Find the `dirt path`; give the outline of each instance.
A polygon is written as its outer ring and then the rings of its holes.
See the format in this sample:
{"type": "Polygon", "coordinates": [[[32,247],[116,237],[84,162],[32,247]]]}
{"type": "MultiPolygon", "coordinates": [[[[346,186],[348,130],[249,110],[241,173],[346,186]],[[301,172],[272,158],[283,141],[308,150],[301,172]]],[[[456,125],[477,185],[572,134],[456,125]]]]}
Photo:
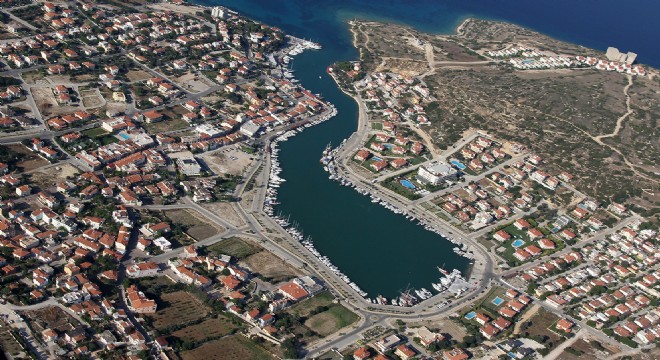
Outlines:
{"type": "Polygon", "coordinates": [[[627,166],[638,176],[646,180],[650,181],[654,183],[659,183],[660,180],[651,177],[638,171],[635,165],[629,161],[621,151],[615,147],[611,145],[605,143],[601,140],[588,132],[580,128],[570,121],[562,118],[553,114],[546,113],[532,107],[524,105],[519,105],[539,114],[546,116],[567,124],[578,131],[583,133],[596,143],[600,145],[608,148],[617,153],[622,159],[627,166]]]}
{"type": "Polygon", "coordinates": [[[411,129],[418,135],[422,138],[426,146],[430,151],[432,154],[434,158],[441,155],[442,151],[440,151],[432,140],[429,134],[425,131],[419,128],[413,124],[409,124],[409,128],[411,129]]]}
{"type": "Polygon", "coordinates": [[[541,307],[537,304],[534,304],[528,311],[524,313],[520,319],[515,323],[514,331],[513,332],[514,334],[518,334],[520,333],[520,329],[523,323],[527,321],[535,315],[541,307]]]}
{"type": "Polygon", "coordinates": [[[623,122],[628,116],[632,114],[633,110],[631,108],[630,103],[631,99],[629,94],[629,90],[633,83],[633,79],[632,75],[628,74],[627,76],[628,80],[628,84],[624,88],[623,92],[626,97],[626,102],[627,112],[623,115],[617,119],[616,127],[613,133],[597,136],[594,139],[601,140],[604,138],[614,137],[617,136],[622,126],[623,122]]]}
{"type": "Polygon", "coordinates": [[[569,339],[564,342],[553,350],[547,355],[542,359],[547,360],[554,360],[558,358],[564,351],[564,350],[572,345],[579,339],[580,339],[583,334],[585,330],[583,327],[576,335],[569,339]]]}

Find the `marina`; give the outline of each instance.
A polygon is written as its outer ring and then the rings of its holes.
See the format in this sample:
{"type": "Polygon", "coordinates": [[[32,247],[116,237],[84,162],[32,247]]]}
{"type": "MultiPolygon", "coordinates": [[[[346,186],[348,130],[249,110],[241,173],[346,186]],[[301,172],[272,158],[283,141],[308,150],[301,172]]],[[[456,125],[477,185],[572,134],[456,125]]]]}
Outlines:
{"type": "MultiPolygon", "coordinates": [[[[351,44],[351,36],[345,23],[332,18],[303,25],[288,32],[296,36],[311,38],[320,43],[323,50],[298,52],[295,45],[280,52],[273,59],[281,76],[294,76],[306,89],[315,94],[322,94],[323,100],[336,106],[337,115],[329,121],[301,125],[295,129],[273,136],[273,143],[268,150],[272,152],[273,176],[269,182],[267,200],[264,209],[284,228],[332,271],[338,272],[345,281],[372,303],[412,305],[421,300],[414,291],[423,288],[432,293],[440,293],[432,285],[440,283],[445,276],[438,273],[437,267],[442,265],[451,272],[455,269],[465,276],[470,268],[470,259],[455,253],[452,248],[463,246],[451,242],[439,234],[441,230],[432,231],[413,216],[405,214],[391,206],[386,208],[380,199],[373,199],[365,194],[365,189],[341,185],[341,180],[330,180],[319,159],[328,143],[340,144],[355,131],[358,117],[357,105],[354,100],[341,92],[331,77],[327,76],[326,69],[333,61],[357,58],[357,51],[351,44]]],[[[449,297],[453,296],[451,289],[458,291],[462,282],[458,282],[441,293],[449,297]]],[[[281,23],[278,19],[268,19],[269,12],[263,12],[265,17],[257,16],[266,22],[281,23]]],[[[228,5],[240,7],[237,2],[228,5]]]]}

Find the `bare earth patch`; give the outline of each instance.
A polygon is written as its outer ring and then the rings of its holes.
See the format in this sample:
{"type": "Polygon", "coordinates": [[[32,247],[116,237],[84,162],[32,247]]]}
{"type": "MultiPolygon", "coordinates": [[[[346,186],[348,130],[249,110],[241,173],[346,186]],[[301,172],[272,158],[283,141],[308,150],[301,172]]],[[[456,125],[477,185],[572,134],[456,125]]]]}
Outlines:
{"type": "Polygon", "coordinates": [[[224,228],[218,225],[214,224],[205,217],[194,210],[190,209],[179,209],[175,210],[171,210],[165,211],[166,216],[176,223],[183,225],[187,227],[186,232],[189,235],[199,241],[215,235],[224,230],[224,228]]]}
{"type": "Polygon", "coordinates": [[[44,189],[50,187],[54,185],[58,182],[65,180],[70,177],[77,175],[80,171],[72,165],[67,163],[61,163],[54,166],[48,167],[32,173],[32,181],[37,184],[40,188],[44,189]]]}
{"type": "Polygon", "coordinates": [[[216,215],[220,217],[232,225],[238,227],[245,225],[245,223],[243,220],[234,209],[230,203],[222,202],[215,202],[211,203],[202,204],[202,208],[203,207],[212,212],[216,215]]]}
{"type": "Polygon", "coordinates": [[[273,282],[279,282],[288,280],[299,274],[297,270],[289,265],[284,261],[271,253],[266,251],[262,251],[245,258],[243,261],[251,270],[258,273],[267,278],[271,278],[273,282]]]}

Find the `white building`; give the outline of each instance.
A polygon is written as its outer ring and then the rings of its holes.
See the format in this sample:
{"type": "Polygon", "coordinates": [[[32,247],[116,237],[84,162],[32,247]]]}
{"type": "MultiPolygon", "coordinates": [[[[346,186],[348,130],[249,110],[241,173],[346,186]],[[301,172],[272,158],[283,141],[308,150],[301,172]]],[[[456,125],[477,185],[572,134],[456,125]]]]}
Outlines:
{"type": "Polygon", "coordinates": [[[171,242],[170,242],[166,239],[163,237],[159,237],[153,241],[153,245],[157,247],[162,251],[167,251],[171,250],[171,242]]]}
{"type": "Polygon", "coordinates": [[[456,178],[458,174],[458,171],[448,164],[444,162],[438,161],[434,161],[428,165],[420,167],[418,170],[417,178],[422,182],[427,183],[433,185],[437,185],[444,181],[448,180],[452,180],[456,178]]]}

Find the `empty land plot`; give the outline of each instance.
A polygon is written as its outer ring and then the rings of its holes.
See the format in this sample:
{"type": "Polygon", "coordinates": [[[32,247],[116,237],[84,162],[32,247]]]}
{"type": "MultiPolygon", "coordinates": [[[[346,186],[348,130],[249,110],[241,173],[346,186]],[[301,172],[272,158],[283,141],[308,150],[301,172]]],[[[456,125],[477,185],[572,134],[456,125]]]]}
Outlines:
{"type": "Polygon", "coordinates": [[[209,89],[209,86],[203,79],[192,73],[187,73],[177,78],[174,78],[173,81],[183,88],[196,93],[205,91],[209,89]]]}
{"type": "Polygon", "coordinates": [[[249,256],[243,260],[252,271],[258,273],[274,282],[286,281],[299,274],[298,271],[283,260],[269,252],[265,251],[262,251],[249,256]]]}
{"type": "Polygon", "coordinates": [[[242,259],[261,251],[263,250],[251,241],[237,237],[232,237],[223,240],[208,247],[207,249],[210,253],[217,254],[224,254],[229,255],[238,259],[242,259]]]}
{"type": "Polygon", "coordinates": [[[185,232],[190,236],[199,241],[215,235],[224,230],[221,226],[213,224],[195,210],[187,209],[179,209],[175,210],[170,210],[164,212],[167,217],[174,222],[182,225],[186,228],[185,232]]]}
{"type": "MultiPolygon", "coordinates": [[[[30,358],[27,356],[19,356],[22,354],[27,355],[23,351],[21,344],[14,338],[10,331],[10,328],[4,322],[3,325],[0,329],[0,350],[1,350],[17,359],[26,358],[24,359],[30,358]]],[[[0,352],[0,357],[2,354],[0,352]]]]}
{"type": "Polygon", "coordinates": [[[328,306],[332,305],[335,299],[333,295],[328,291],[324,291],[311,298],[302,301],[289,308],[286,312],[290,314],[295,315],[299,317],[303,317],[309,315],[312,311],[321,306],[328,306]]]}
{"type": "Polygon", "coordinates": [[[211,360],[237,359],[248,360],[257,360],[270,359],[274,358],[271,354],[255,342],[240,335],[234,335],[206,343],[195,349],[181,353],[182,360],[196,360],[200,359],[211,360]]]}
{"type": "Polygon", "coordinates": [[[183,291],[162,294],[160,298],[158,311],[154,314],[148,315],[153,321],[153,326],[159,330],[165,329],[177,324],[184,324],[205,317],[209,312],[209,308],[198,301],[194,296],[187,292],[183,291]]]}
{"type": "Polygon", "coordinates": [[[60,163],[60,164],[35,171],[32,175],[31,181],[36,184],[43,189],[47,188],[60,181],[66,180],[68,178],[73,177],[79,173],[80,171],[72,165],[67,163],[60,163]]]}
{"type": "Polygon", "coordinates": [[[38,156],[21,144],[6,145],[11,151],[21,154],[24,156],[20,161],[16,163],[16,167],[23,172],[33,170],[49,164],[48,161],[38,156]]]}
{"type": "Polygon", "coordinates": [[[305,323],[306,326],[320,335],[324,337],[334,333],[339,330],[354,323],[359,317],[348,309],[341,305],[337,304],[332,304],[328,310],[317,314],[308,319],[305,323]]]}
{"type": "Polygon", "coordinates": [[[203,207],[212,212],[216,215],[220,217],[232,225],[238,227],[245,225],[245,223],[230,203],[224,202],[213,202],[209,203],[202,204],[202,208],[203,207]]]}
{"type": "Polygon", "coordinates": [[[536,315],[529,320],[533,324],[521,333],[522,336],[534,339],[536,336],[544,339],[540,342],[551,348],[553,348],[558,345],[560,341],[560,337],[555,333],[549,329],[554,324],[559,320],[558,316],[552,313],[542,309],[540,309],[536,315]]]}
{"type": "Polygon", "coordinates": [[[203,156],[204,159],[213,172],[219,174],[242,175],[248,166],[252,163],[254,156],[243,151],[237,146],[233,147],[229,147],[216,152],[210,155],[203,156]]]}
{"type": "Polygon", "coordinates": [[[586,341],[582,339],[578,339],[570,346],[562,352],[559,358],[563,360],[573,360],[583,358],[589,358],[593,359],[600,358],[606,358],[610,353],[606,351],[600,351],[595,348],[591,343],[586,341]]]}
{"type": "Polygon", "coordinates": [[[53,329],[62,332],[70,331],[80,323],[62,309],[56,306],[49,306],[41,309],[33,310],[23,312],[30,320],[32,328],[39,332],[40,332],[46,329],[53,329]]]}
{"type": "Polygon", "coordinates": [[[200,342],[206,339],[215,338],[234,333],[234,332],[241,327],[236,325],[228,318],[223,316],[219,316],[216,318],[209,319],[197,324],[185,327],[169,334],[183,340],[196,341],[200,342]]]}
{"type": "Polygon", "coordinates": [[[141,81],[146,80],[152,77],[150,74],[142,70],[129,70],[126,75],[130,82],[141,81]]]}
{"type": "Polygon", "coordinates": [[[44,77],[43,73],[39,70],[35,70],[33,71],[32,71],[21,74],[21,77],[27,85],[35,85],[38,80],[44,79],[44,77]]]}
{"type": "Polygon", "coordinates": [[[149,133],[154,134],[158,134],[173,131],[184,129],[190,125],[185,121],[177,117],[175,117],[168,120],[153,123],[145,124],[143,125],[149,133]]]}

